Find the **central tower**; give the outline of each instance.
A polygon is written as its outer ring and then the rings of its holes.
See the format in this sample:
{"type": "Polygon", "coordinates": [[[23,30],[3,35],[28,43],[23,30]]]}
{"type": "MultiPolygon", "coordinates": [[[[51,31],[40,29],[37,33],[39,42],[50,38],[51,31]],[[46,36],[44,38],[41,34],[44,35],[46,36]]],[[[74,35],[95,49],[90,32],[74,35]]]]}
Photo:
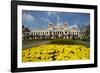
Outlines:
{"type": "Polygon", "coordinates": [[[60,13],[58,11],[57,16],[57,25],[61,25],[60,20],[60,16],[59,15],[60,13]]]}

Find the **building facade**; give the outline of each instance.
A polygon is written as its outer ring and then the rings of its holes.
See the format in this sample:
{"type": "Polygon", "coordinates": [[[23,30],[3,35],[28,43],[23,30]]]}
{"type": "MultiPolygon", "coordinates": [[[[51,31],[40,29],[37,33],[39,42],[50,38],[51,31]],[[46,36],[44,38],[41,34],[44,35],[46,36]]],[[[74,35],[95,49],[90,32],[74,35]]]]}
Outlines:
{"type": "Polygon", "coordinates": [[[29,35],[29,39],[61,39],[59,38],[68,39],[73,39],[80,38],[80,31],[78,27],[74,27],[73,25],[73,27],[69,27],[66,21],[64,24],[59,24],[55,25],[51,23],[48,24],[48,28],[46,29],[45,29],[31,30],[31,31],[23,34],[23,38],[24,37],[28,34],[29,35]]]}

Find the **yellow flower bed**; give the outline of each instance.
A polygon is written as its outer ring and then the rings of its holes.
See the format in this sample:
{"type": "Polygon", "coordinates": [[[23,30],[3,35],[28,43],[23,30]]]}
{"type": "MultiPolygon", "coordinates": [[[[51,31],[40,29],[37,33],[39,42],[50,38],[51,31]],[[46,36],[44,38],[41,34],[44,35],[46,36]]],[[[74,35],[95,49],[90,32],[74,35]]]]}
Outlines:
{"type": "Polygon", "coordinates": [[[59,45],[47,44],[49,45],[46,44],[44,45],[42,45],[37,47],[29,48],[25,50],[22,51],[22,62],[37,62],[48,61],[52,61],[67,60],[74,60],[89,59],[90,57],[90,48],[84,47],[86,46],[76,45],[59,45]]]}

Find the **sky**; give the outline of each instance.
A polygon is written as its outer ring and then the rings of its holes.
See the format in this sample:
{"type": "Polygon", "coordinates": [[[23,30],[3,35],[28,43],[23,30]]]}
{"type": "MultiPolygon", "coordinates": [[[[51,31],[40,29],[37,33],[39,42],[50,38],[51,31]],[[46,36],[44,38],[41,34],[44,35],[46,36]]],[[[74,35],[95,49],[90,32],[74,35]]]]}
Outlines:
{"type": "Polygon", "coordinates": [[[34,11],[30,10],[32,11],[28,10],[22,10],[22,26],[23,24],[26,28],[27,27],[32,30],[37,29],[46,29],[47,28],[49,23],[51,23],[55,25],[57,24],[61,25],[65,22],[69,23],[68,24],[68,26],[72,27],[73,26],[81,26],[90,24],[90,14],[88,13],[82,13],[68,12],[56,12],[50,11],[52,12],[48,11],[34,11]]]}

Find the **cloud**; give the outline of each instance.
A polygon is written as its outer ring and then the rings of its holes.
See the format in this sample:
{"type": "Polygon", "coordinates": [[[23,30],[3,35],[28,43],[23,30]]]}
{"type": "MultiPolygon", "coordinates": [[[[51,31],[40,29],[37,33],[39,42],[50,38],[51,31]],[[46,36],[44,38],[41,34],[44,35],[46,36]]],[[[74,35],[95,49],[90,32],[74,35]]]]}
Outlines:
{"type": "Polygon", "coordinates": [[[49,22],[51,21],[47,18],[41,18],[42,21],[50,23],[49,22]]]}
{"type": "Polygon", "coordinates": [[[36,19],[34,18],[35,17],[28,13],[23,13],[22,16],[22,21],[24,26],[25,24],[25,26],[30,28],[31,29],[34,23],[35,24],[36,23],[36,19]]]}
{"type": "Polygon", "coordinates": [[[76,24],[72,25],[71,24],[70,28],[78,28],[78,25],[76,24]]]}
{"type": "Polygon", "coordinates": [[[47,14],[48,16],[55,15],[56,17],[57,13],[58,12],[47,12],[47,14]]]}
{"type": "Polygon", "coordinates": [[[58,12],[47,12],[47,17],[51,17],[49,16],[53,17],[52,16],[56,18],[57,20],[57,22],[63,23],[61,21],[60,14],[62,13],[58,12]]]}
{"type": "Polygon", "coordinates": [[[35,18],[30,14],[28,14],[24,13],[22,16],[23,20],[28,21],[34,21],[35,18]]]}

